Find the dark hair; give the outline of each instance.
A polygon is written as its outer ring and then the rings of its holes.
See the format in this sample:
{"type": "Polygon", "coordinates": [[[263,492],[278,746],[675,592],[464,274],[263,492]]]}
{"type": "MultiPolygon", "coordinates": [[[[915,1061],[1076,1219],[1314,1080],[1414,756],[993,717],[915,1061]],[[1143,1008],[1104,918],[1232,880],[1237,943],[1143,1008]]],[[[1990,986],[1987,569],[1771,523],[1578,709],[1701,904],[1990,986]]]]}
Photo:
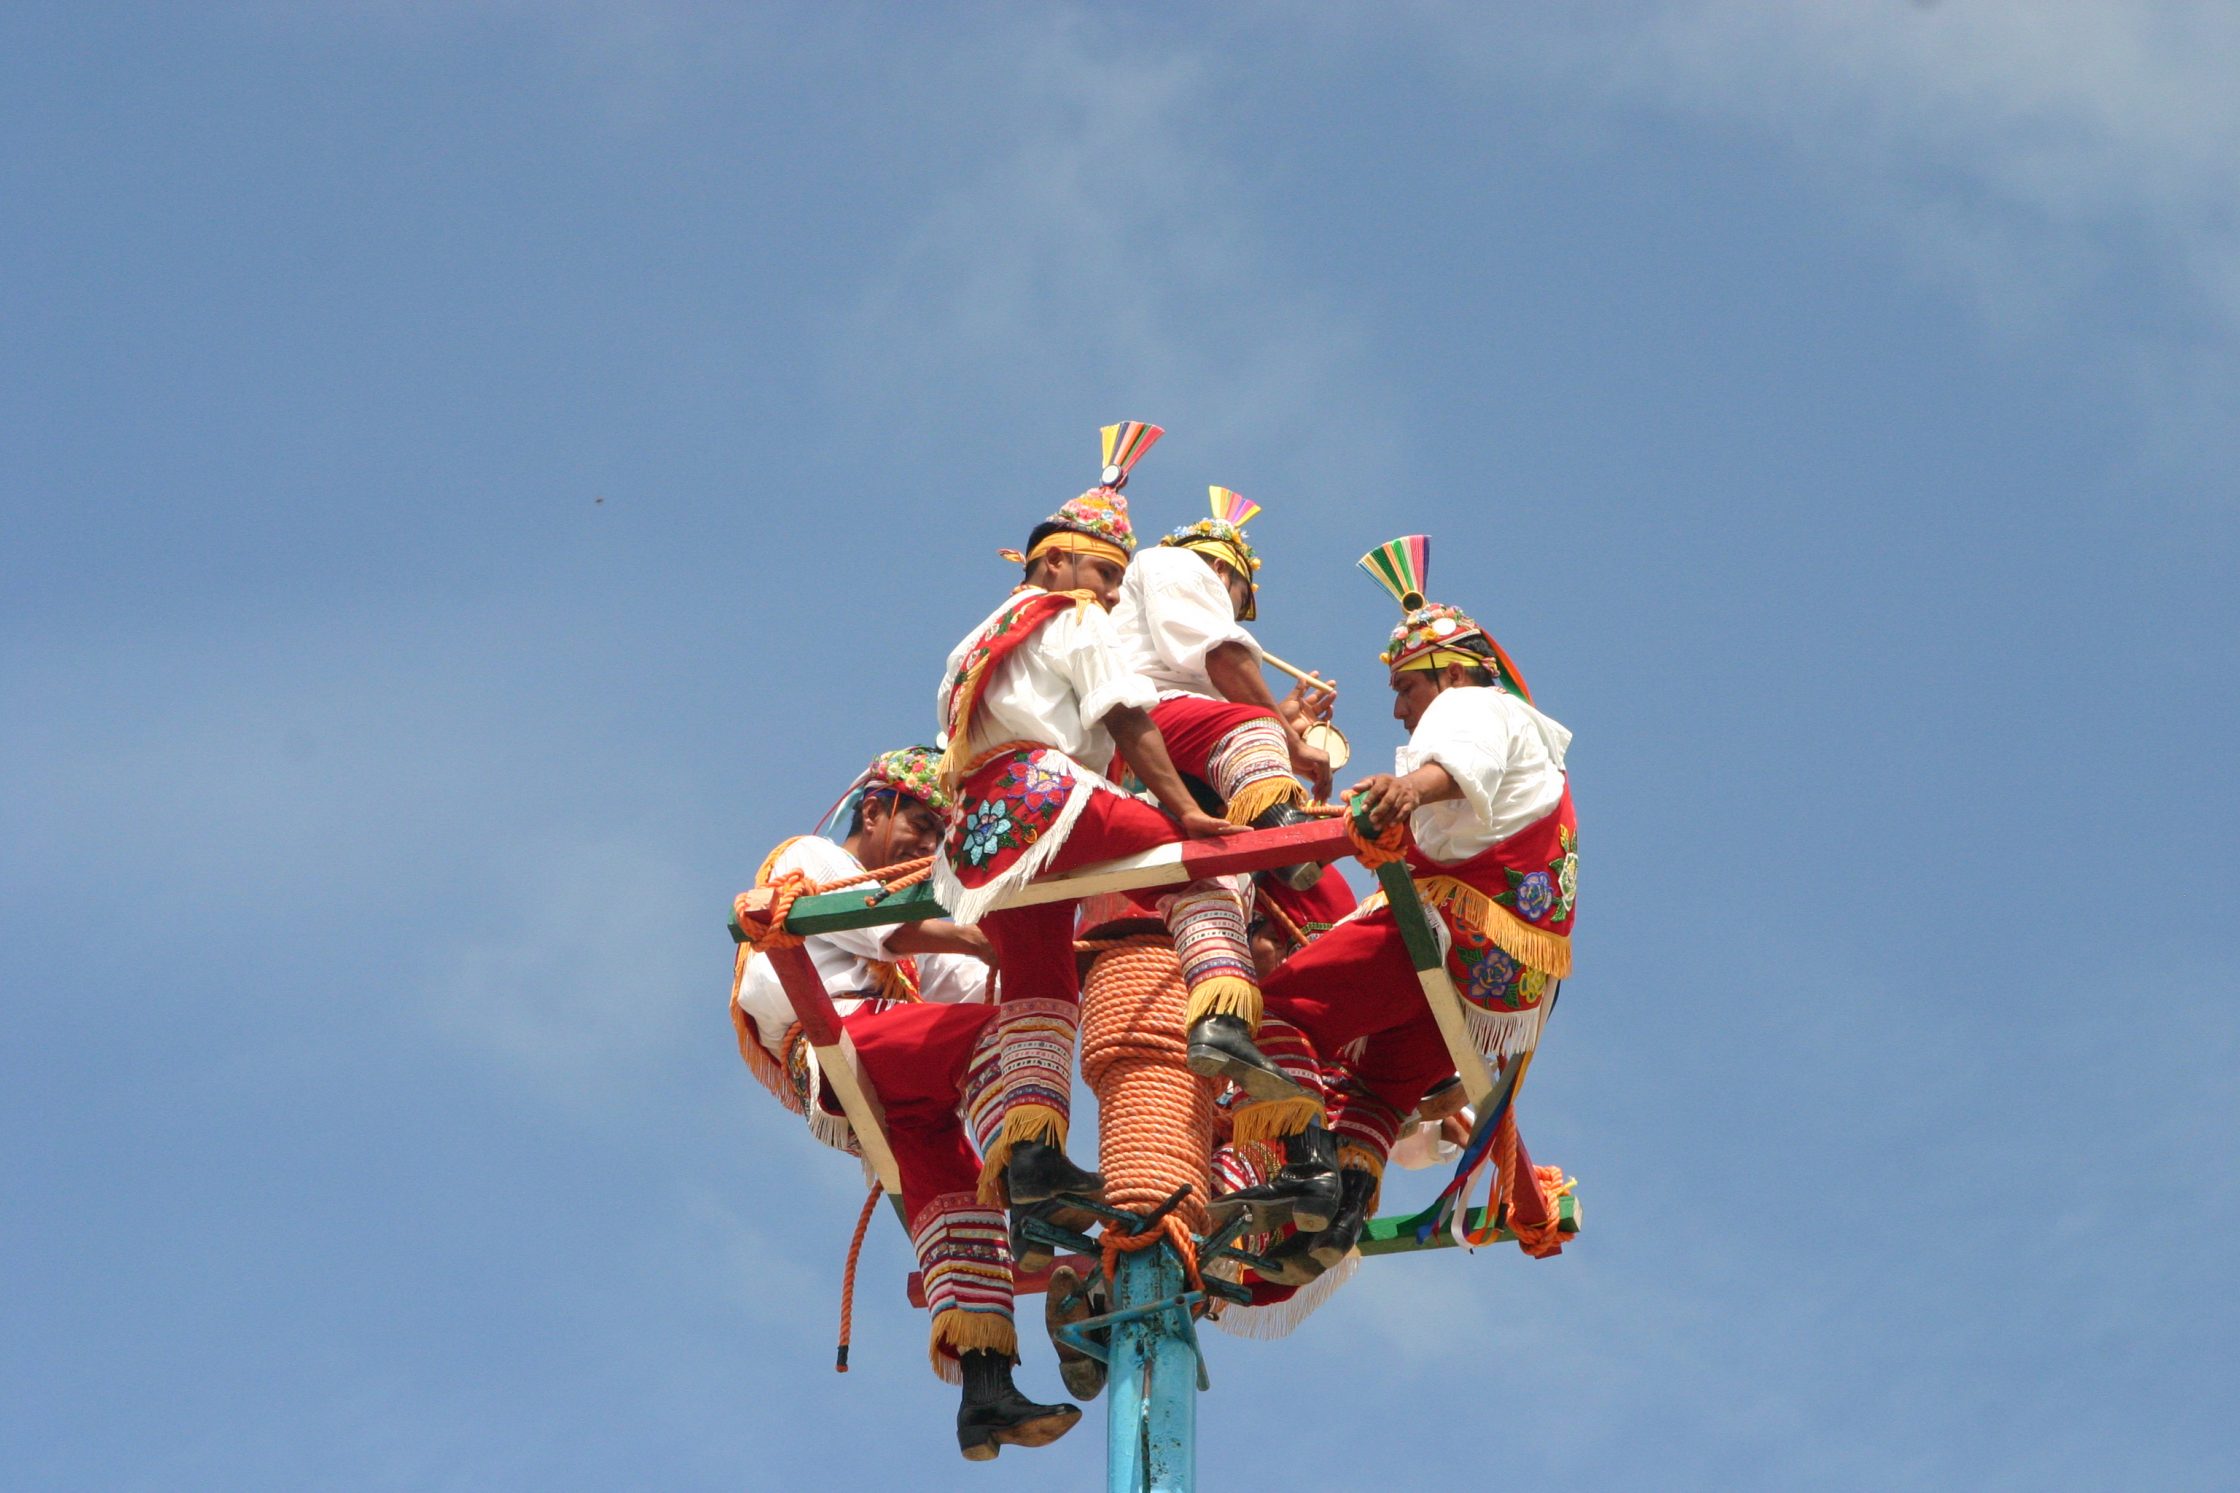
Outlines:
{"type": "Polygon", "coordinates": [[[864,828],[864,812],[866,807],[875,801],[882,802],[888,805],[888,812],[891,817],[901,796],[895,789],[867,789],[858,799],[851,812],[851,816],[845,834],[851,837],[861,833],[864,828]]]}

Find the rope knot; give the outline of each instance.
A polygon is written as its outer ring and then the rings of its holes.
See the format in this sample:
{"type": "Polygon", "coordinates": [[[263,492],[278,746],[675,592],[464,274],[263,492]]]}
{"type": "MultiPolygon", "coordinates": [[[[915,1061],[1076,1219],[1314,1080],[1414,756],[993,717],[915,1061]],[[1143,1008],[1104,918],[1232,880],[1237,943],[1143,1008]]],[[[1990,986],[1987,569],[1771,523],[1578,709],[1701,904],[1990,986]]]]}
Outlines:
{"type": "Polygon", "coordinates": [[[1380,833],[1371,838],[1364,831],[1362,814],[1350,810],[1343,818],[1355,855],[1364,867],[1373,873],[1381,866],[1404,858],[1413,845],[1411,832],[1406,817],[1398,816],[1380,833]]]}
{"type": "Polygon", "coordinates": [[[750,908],[751,892],[742,892],[734,899],[734,917],[741,931],[744,945],[758,952],[802,946],[803,936],[786,931],[785,924],[793,902],[815,886],[803,872],[789,870],[776,875],[766,884],[771,898],[766,912],[758,917],[750,908]]]}

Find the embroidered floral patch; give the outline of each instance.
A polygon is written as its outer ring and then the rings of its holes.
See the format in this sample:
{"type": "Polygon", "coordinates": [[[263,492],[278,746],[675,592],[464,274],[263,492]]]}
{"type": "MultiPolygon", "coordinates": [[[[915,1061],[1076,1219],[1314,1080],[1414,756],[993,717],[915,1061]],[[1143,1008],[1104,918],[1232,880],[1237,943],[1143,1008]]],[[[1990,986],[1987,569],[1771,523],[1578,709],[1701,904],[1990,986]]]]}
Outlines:
{"type": "Polygon", "coordinates": [[[1524,871],[1506,869],[1507,889],[1492,898],[1535,926],[1568,921],[1573,915],[1577,891],[1577,837],[1575,828],[1564,826],[1560,829],[1561,856],[1549,863],[1547,870],[1524,871]]]}
{"type": "Polygon", "coordinates": [[[1511,955],[1492,943],[1483,932],[1449,921],[1452,942],[1447,965],[1459,993],[1470,1004],[1489,1011],[1510,1011],[1526,1009],[1536,1004],[1545,990],[1546,977],[1521,966],[1511,955]]]}
{"type": "Polygon", "coordinates": [[[1058,819],[1076,785],[1062,755],[1044,748],[1022,748],[987,763],[967,781],[958,797],[962,810],[953,823],[946,845],[947,855],[960,880],[969,886],[987,885],[1024,855],[1058,819]]]}
{"type": "Polygon", "coordinates": [[[1558,921],[1570,918],[1576,901],[1578,860],[1576,829],[1564,825],[1559,832],[1564,853],[1553,866],[1558,890],[1558,910],[1556,916],[1558,921]]]}

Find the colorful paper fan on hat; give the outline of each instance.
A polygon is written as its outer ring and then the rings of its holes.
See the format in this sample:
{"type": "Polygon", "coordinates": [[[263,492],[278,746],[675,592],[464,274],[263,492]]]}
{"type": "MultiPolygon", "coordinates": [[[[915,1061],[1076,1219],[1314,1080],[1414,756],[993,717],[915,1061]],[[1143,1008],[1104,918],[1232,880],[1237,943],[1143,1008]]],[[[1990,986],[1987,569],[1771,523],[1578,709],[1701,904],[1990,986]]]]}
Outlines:
{"type": "Polygon", "coordinates": [[[1393,595],[1404,612],[1412,612],[1426,605],[1425,585],[1428,568],[1428,535],[1409,535],[1390,541],[1372,550],[1356,563],[1393,595]]]}
{"type": "Polygon", "coordinates": [[[1262,512],[1261,508],[1234,491],[1217,485],[1211,485],[1208,490],[1213,519],[1241,529],[1253,517],[1262,512]]]}
{"type": "Polygon", "coordinates": [[[1102,427],[1103,465],[1100,480],[1101,485],[1115,490],[1124,487],[1135,464],[1164,433],[1163,428],[1140,421],[1127,421],[1102,427]]]}

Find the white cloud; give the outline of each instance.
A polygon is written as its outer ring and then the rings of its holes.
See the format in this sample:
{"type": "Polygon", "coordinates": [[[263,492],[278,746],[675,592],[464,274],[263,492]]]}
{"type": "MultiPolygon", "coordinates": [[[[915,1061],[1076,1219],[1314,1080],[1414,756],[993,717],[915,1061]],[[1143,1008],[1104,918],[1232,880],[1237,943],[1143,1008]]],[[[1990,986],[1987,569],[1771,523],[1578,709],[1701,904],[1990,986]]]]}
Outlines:
{"type": "MultiPolygon", "coordinates": [[[[1358,447],[1377,446],[1377,402],[1348,382],[1365,346],[1365,328],[1258,231],[1251,179],[1223,151],[1223,67],[1208,40],[1143,42],[1132,28],[1076,11],[1030,15],[956,43],[939,86],[966,165],[955,181],[902,223],[887,268],[862,290],[831,353],[834,383],[851,405],[882,396],[899,420],[955,430],[957,405],[984,412],[990,391],[1001,392],[1005,428],[1046,427],[1093,409],[1097,417],[1189,418],[1188,437],[1225,454],[1250,445],[1281,449],[1321,408],[1347,408],[1358,447]]],[[[1359,451],[1347,459],[1371,470],[1379,459],[1359,451]]]]}
{"type": "Polygon", "coordinates": [[[2168,472],[2239,460],[2228,397],[2240,384],[2240,90],[2231,85],[2240,56],[2240,9],[2163,0],[2047,0],[2043,3],[1870,0],[1801,5],[1782,0],[1676,0],[1613,22],[1488,20],[1478,9],[1435,4],[1425,11],[1443,50],[1475,85],[1528,77],[1553,86],[1561,103],[1685,116],[1767,139],[1924,276],[1962,298],[1994,332],[2057,346],[2072,327],[2091,327],[2064,355],[2129,382],[2145,428],[2143,462],[2168,472]]]}
{"type": "Polygon", "coordinates": [[[1696,0],[1664,7],[1609,63],[1608,81],[1633,95],[1758,126],[1807,158],[1840,172],[1843,185],[1868,185],[1911,209],[1961,224],[1966,234],[2073,235],[2115,250],[2114,236],[2135,234],[2163,268],[2230,322],[2236,309],[2229,291],[2240,260],[2240,92],[2229,85],[2240,50],[2240,10],[2144,1],[2140,3],[1787,5],[1765,0],[1696,0]]]}

